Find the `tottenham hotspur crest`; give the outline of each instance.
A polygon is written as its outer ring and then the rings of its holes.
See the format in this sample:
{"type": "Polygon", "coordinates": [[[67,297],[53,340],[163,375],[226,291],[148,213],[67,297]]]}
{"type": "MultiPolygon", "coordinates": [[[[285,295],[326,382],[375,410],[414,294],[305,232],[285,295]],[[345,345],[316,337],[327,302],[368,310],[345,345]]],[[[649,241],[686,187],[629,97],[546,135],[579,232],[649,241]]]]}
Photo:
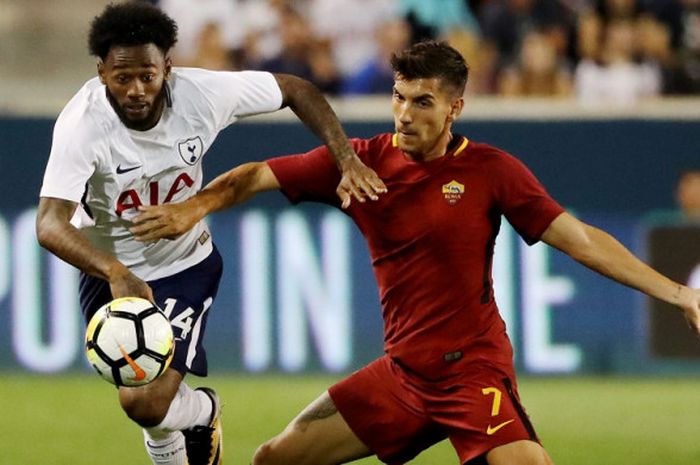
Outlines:
{"type": "Polygon", "coordinates": [[[455,180],[449,181],[449,183],[442,185],[442,193],[446,201],[450,205],[454,205],[460,200],[465,191],[465,186],[455,180]]]}
{"type": "Polygon", "coordinates": [[[182,141],[178,142],[178,150],[181,157],[188,165],[194,165],[201,157],[203,153],[203,143],[199,135],[182,141]]]}

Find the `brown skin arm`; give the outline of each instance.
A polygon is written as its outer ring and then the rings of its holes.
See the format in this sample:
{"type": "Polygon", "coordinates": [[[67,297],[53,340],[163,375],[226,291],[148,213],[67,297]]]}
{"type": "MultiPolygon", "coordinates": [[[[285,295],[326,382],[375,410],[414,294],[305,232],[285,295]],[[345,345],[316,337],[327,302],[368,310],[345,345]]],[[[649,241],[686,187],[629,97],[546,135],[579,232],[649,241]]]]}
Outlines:
{"type": "Polygon", "coordinates": [[[257,193],[281,188],[280,184],[267,163],[263,162],[254,162],[241,165],[219,176],[213,180],[202,190],[194,196],[181,203],[139,207],[140,213],[134,220],[134,225],[130,230],[138,241],[152,241],[160,239],[175,239],[190,229],[209,213],[231,207],[244,202],[257,193]]]}
{"type": "Polygon", "coordinates": [[[146,283],[134,275],[120,262],[112,255],[104,252],[94,247],[80,230],[70,224],[70,220],[77,207],[76,203],[61,199],[42,197],[39,203],[36,226],[37,237],[40,245],[58,257],[86,273],[103,279],[109,282],[111,291],[114,298],[130,296],[141,297],[153,301],[152,291],[146,283]]]}
{"type": "Polygon", "coordinates": [[[296,76],[285,74],[274,74],[283,95],[283,107],[288,106],[310,130],[327,145],[341,173],[341,180],[336,191],[342,203],[342,208],[348,208],[353,197],[360,202],[364,202],[367,198],[378,200],[378,194],[386,192],[386,186],[373,170],[362,163],[349,142],[336,115],[322,94],[313,84],[296,76]]]}
{"type": "Polygon", "coordinates": [[[690,327],[696,334],[700,335],[700,289],[693,289],[675,282],[654,270],[636,257],[620,243],[606,232],[582,222],[567,213],[563,213],[552,222],[542,235],[541,240],[567,254],[587,267],[615,281],[643,292],[648,295],[679,307],[682,311],[690,327]]]}

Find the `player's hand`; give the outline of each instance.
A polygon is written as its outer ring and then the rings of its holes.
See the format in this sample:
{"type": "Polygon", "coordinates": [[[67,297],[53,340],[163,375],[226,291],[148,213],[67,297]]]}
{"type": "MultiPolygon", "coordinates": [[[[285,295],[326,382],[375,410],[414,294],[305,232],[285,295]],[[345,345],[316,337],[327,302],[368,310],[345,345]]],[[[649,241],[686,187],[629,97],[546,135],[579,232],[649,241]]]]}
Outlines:
{"type": "Polygon", "coordinates": [[[162,239],[176,239],[191,229],[201,220],[202,216],[197,208],[195,208],[190,204],[186,202],[181,203],[152,206],[142,206],[138,208],[140,212],[132,221],[135,225],[128,229],[134,236],[136,240],[143,242],[150,242],[162,239]]]}
{"type": "Polygon", "coordinates": [[[371,168],[368,167],[355,155],[340,162],[341,180],[336,190],[336,192],[341,201],[341,207],[344,209],[349,207],[353,198],[360,202],[365,202],[366,198],[373,200],[378,200],[378,195],[388,191],[384,183],[371,168]]]}
{"type": "Polygon", "coordinates": [[[700,336],[700,289],[695,289],[685,288],[688,290],[687,297],[683,299],[680,306],[684,313],[687,323],[697,336],[700,336]]]}
{"type": "Polygon", "coordinates": [[[148,300],[154,303],[154,298],[152,290],[148,284],[130,272],[127,268],[122,266],[110,276],[109,281],[111,293],[114,298],[127,297],[140,297],[148,300]]]}

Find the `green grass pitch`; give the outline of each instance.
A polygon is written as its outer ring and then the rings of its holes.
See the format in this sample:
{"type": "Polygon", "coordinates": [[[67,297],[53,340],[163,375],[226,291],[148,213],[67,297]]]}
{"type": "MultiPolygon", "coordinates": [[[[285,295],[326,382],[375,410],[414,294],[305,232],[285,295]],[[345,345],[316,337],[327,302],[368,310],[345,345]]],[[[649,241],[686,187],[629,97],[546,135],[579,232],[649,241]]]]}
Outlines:
{"type": "MultiPolygon", "coordinates": [[[[521,397],[545,446],[556,463],[562,465],[622,464],[627,465],[685,465],[700,462],[700,379],[685,378],[657,379],[615,378],[523,378],[520,382],[521,397]]],[[[50,377],[8,374],[0,374],[0,465],[123,465],[150,464],[143,450],[141,431],[129,422],[118,407],[115,389],[92,374],[50,377]]],[[[257,445],[281,430],[294,415],[337,378],[326,376],[237,376],[214,376],[206,383],[218,389],[224,400],[225,464],[247,465],[257,445]]],[[[457,459],[449,444],[444,442],[422,454],[411,463],[421,465],[458,464],[457,459]]],[[[362,465],[380,464],[374,457],[357,462],[362,465]]],[[[199,378],[190,378],[192,385],[202,384],[199,378]]]]}

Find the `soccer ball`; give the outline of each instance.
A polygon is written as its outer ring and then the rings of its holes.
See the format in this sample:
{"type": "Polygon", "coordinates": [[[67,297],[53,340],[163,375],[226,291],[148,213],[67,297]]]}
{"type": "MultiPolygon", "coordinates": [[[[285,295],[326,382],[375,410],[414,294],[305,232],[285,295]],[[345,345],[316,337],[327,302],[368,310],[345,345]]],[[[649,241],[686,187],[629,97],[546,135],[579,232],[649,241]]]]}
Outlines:
{"type": "Polygon", "coordinates": [[[100,308],[89,321],[86,331],[85,344],[87,359],[99,374],[107,381],[118,386],[139,386],[151,382],[164,372],[171,362],[174,352],[174,338],[171,325],[166,315],[156,306],[146,299],[130,297],[116,299],[100,308]]]}

